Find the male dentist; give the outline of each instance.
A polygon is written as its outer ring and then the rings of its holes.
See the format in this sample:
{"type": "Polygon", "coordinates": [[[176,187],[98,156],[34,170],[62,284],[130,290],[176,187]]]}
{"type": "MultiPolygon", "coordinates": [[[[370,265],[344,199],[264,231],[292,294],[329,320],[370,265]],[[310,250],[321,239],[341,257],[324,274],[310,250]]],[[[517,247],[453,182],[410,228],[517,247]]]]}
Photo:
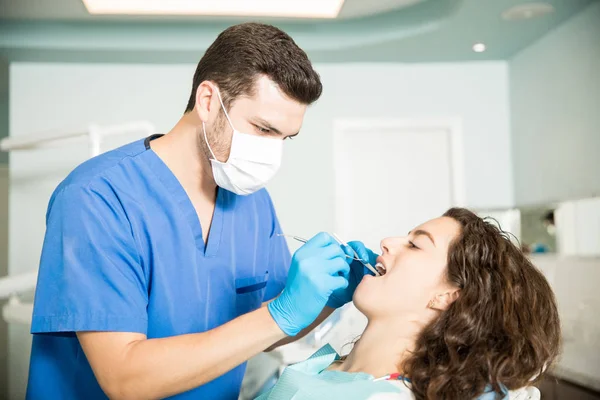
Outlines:
{"type": "MultiPolygon", "coordinates": [[[[250,23],[231,27],[221,33],[199,61],[185,114],[167,135],[155,135],[101,155],[80,165],[57,187],[50,200],[32,322],[33,340],[27,398],[32,399],[230,399],[237,399],[247,360],[258,353],[301,337],[328,316],[333,309],[349,301],[363,274],[363,265],[349,264],[345,251],[327,234],[316,235],[290,258],[270,197],[263,188],[278,170],[281,161],[283,141],[298,135],[307,106],[319,98],[323,87],[307,56],[287,34],[272,26],[250,23]]],[[[360,244],[353,245],[361,255],[373,262],[372,255],[360,244]]]]}

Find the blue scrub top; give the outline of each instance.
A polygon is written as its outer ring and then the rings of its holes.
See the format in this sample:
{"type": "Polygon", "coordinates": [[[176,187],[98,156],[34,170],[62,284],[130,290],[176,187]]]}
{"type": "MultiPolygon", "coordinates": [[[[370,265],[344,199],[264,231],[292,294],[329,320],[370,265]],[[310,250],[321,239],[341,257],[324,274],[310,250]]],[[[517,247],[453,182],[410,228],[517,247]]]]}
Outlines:
{"type": "MultiPolygon", "coordinates": [[[[47,227],[41,259],[35,299],[32,326],[33,339],[27,393],[27,399],[106,399],[75,335],[76,331],[115,331],[144,333],[149,338],[160,338],[211,330],[245,313],[259,308],[262,302],[276,297],[284,287],[290,262],[290,254],[285,240],[277,235],[281,230],[269,194],[264,190],[248,196],[239,196],[219,188],[207,245],[203,242],[202,231],[195,209],[180,183],[149,145],[154,136],[95,157],[79,166],[57,187],[50,200],[46,219],[47,227]]],[[[203,386],[173,397],[177,399],[237,399],[245,369],[245,364],[203,386]]]]}

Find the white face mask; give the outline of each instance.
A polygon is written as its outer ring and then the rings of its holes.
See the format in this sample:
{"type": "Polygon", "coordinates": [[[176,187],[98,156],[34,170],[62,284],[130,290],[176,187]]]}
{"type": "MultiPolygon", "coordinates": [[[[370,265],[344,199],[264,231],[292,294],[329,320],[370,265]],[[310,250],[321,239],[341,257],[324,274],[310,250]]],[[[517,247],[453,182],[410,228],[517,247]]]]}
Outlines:
{"type": "Polygon", "coordinates": [[[255,192],[264,187],[269,180],[274,176],[280,167],[282,155],[283,140],[241,133],[234,128],[223,103],[220,95],[217,90],[218,96],[225,115],[233,131],[230,153],[228,160],[224,162],[218,161],[208,142],[204,122],[203,127],[205,141],[212,156],[211,162],[214,179],[218,186],[239,195],[247,195],[255,192]]]}

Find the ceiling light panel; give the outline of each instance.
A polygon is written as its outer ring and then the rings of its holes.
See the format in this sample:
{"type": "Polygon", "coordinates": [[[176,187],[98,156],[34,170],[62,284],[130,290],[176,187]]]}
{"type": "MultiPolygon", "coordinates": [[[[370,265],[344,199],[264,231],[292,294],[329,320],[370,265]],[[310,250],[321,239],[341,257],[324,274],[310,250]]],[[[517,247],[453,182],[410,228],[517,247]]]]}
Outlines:
{"type": "Polygon", "coordinates": [[[483,43],[475,43],[472,48],[474,52],[480,53],[484,52],[486,49],[486,45],[483,43]]]}
{"type": "Polygon", "coordinates": [[[298,18],[336,18],[345,0],[217,0],[87,0],[82,0],[90,14],[107,15],[195,15],[218,16],[252,16],[298,18]]]}

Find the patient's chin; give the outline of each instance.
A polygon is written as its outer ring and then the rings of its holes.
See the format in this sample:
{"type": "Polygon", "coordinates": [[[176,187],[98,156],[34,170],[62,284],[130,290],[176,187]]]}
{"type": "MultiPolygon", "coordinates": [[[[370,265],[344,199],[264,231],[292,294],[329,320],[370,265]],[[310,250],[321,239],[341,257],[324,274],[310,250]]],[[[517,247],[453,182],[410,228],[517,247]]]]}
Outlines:
{"type": "Polygon", "coordinates": [[[365,277],[361,283],[357,287],[354,294],[353,298],[353,302],[356,308],[368,317],[376,312],[376,308],[378,303],[377,299],[379,294],[372,285],[369,285],[369,278],[365,277]]]}

